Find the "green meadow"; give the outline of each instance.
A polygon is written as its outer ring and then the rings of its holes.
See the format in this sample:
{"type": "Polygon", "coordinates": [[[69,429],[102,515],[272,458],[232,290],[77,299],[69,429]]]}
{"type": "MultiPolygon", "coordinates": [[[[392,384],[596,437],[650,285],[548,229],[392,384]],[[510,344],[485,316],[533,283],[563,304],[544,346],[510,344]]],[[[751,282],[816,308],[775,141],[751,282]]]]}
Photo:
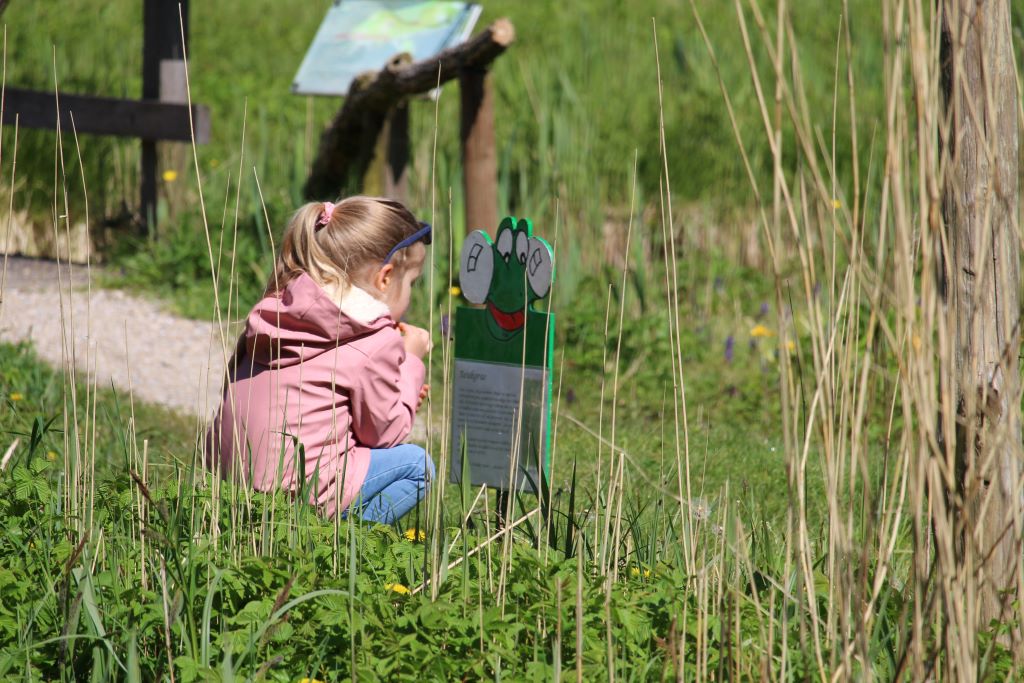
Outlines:
{"type": "MultiPolygon", "coordinates": [[[[945,156],[927,129],[938,113],[939,55],[910,40],[939,45],[931,4],[853,0],[794,3],[585,0],[577,3],[487,2],[478,27],[505,16],[516,26],[516,41],[493,67],[500,211],[525,218],[555,247],[557,275],[549,302],[556,322],[552,475],[537,494],[514,495],[503,526],[497,524],[495,493],[439,479],[421,505],[395,528],[319,518],[298,496],[257,494],[210,477],[196,448],[202,423],[44,364],[28,345],[0,345],[0,678],[31,680],[772,680],[1015,679],[1024,674],[1011,643],[1024,615],[1017,600],[1001,619],[979,624],[956,614],[956,593],[974,595],[976,577],[937,575],[934,560],[956,540],[935,523],[928,496],[957,495],[943,475],[941,416],[956,408],[941,379],[950,367],[947,324],[932,279],[937,257],[921,208],[945,156]]],[[[131,214],[137,202],[139,144],[128,140],[2,128],[0,196],[44,235],[88,220],[102,285],[155,296],[180,315],[228,324],[242,319],[263,290],[284,225],[297,206],[320,136],[342,100],[291,95],[290,83],[329,2],[191,2],[190,97],[211,109],[212,139],[208,145],[162,144],[159,227],[140,238],[131,214]]],[[[435,226],[435,237],[409,319],[432,329],[431,399],[421,416],[440,472],[459,456],[446,439],[452,346],[441,323],[459,303],[457,249],[465,226],[457,83],[411,104],[410,208],[435,226]]],[[[141,2],[15,2],[4,11],[7,85],[123,97],[141,93],[141,2]]],[[[1011,2],[1010,31],[1018,67],[1024,62],[1024,9],[1011,2]]]]}

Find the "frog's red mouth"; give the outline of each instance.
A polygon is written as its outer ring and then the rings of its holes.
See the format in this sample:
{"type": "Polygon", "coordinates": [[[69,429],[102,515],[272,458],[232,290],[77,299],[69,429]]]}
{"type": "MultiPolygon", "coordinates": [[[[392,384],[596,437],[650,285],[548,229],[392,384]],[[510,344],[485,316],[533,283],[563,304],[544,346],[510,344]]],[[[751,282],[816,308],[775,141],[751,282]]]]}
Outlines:
{"type": "Polygon", "coordinates": [[[524,326],[525,311],[521,309],[512,313],[507,313],[500,310],[491,302],[487,302],[489,311],[496,322],[503,330],[510,331],[515,331],[524,326]]]}

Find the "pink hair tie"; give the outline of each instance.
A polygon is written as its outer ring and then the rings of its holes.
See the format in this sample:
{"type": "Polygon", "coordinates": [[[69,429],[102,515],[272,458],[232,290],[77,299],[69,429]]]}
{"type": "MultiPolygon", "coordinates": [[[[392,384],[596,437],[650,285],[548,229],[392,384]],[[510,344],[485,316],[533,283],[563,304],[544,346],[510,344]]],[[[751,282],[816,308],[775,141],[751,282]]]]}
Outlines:
{"type": "Polygon", "coordinates": [[[331,202],[324,202],[323,208],[315,226],[315,230],[318,230],[329,223],[336,205],[331,202]]]}

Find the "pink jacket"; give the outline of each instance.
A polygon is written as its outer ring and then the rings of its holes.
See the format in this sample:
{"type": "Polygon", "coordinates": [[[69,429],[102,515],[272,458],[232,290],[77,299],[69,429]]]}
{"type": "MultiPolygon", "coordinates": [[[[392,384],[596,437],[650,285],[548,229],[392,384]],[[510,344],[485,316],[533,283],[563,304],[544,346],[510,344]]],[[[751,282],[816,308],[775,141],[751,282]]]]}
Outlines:
{"type": "Polygon", "coordinates": [[[307,483],[317,482],[309,497],[328,517],[347,509],[359,493],[368,469],[371,448],[387,448],[401,443],[410,433],[426,368],[418,357],[406,355],[403,339],[386,305],[359,288],[351,287],[339,305],[305,273],[289,283],[279,296],[267,296],[257,303],[246,320],[245,345],[208,438],[208,463],[220,465],[223,477],[233,474],[259,491],[272,491],[277,485],[295,492],[300,471],[295,444],[301,444],[307,483]]]}

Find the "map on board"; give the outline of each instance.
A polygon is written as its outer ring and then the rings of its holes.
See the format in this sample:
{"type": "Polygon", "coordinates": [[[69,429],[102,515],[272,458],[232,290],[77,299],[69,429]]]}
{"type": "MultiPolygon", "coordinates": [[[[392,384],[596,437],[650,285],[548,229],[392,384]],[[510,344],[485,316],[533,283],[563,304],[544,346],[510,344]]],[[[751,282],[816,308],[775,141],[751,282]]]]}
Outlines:
{"type": "Polygon", "coordinates": [[[439,51],[463,42],[472,30],[482,10],[481,5],[445,0],[337,0],[329,9],[295,76],[291,91],[297,94],[345,96],[353,79],[364,72],[380,70],[393,55],[405,52],[410,53],[415,61],[424,59],[439,51]]]}
{"type": "Polygon", "coordinates": [[[452,481],[462,481],[463,457],[470,470],[470,484],[502,489],[531,489],[549,474],[551,397],[554,314],[532,309],[532,304],[548,295],[554,278],[553,250],[546,240],[533,236],[531,221],[507,216],[501,223],[495,242],[482,230],[467,235],[461,251],[459,283],[466,300],[483,308],[460,307],[456,310],[452,413],[452,481]]]}

